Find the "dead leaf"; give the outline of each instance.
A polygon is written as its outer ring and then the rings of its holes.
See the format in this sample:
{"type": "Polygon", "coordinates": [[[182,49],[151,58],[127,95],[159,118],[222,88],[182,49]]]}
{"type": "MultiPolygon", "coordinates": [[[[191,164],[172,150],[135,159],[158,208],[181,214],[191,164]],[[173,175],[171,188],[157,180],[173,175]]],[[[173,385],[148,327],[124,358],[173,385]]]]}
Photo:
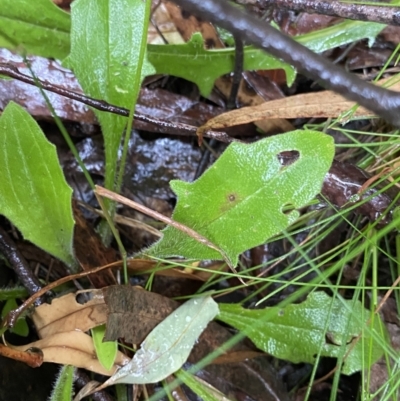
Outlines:
{"type": "Polygon", "coordinates": [[[76,300],[76,294],[68,294],[62,297],[54,299],[51,304],[43,304],[36,308],[32,316],[34,322],[39,336],[42,338],[46,338],[55,334],[74,330],[87,331],[106,322],[108,313],[108,309],[104,302],[104,298],[94,298],[84,304],[79,304],[76,300]]]}
{"type": "MultiPolygon", "coordinates": [[[[94,268],[114,262],[117,260],[116,253],[113,249],[105,246],[102,241],[99,235],[87,221],[78,206],[76,200],[73,203],[73,208],[75,224],[74,229],[74,247],[75,255],[84,271],[90,270],[94,268]]],[[[102,288],[109,285],[118,284],[111,270],[108,269],[92,275],[88,277],[95,288],[102,288]]]]}
{"type": "Polygon", "coordinates": [[[105,302],[109,308],[109,312],[106,327],[105,341],[112,341],[123,337],[127,343],[140,344],[157,324],[167,317],[178,305],[176,302],[157,294],[148,292],[138,287],[122,286],[111,286],[103,290],[105,302]]]}
{"type": "MultiPolygon", "coordinates": [[[[266,102],[254,107],[247,107],[222,114],[210,120],[204,125],[200,127],[198,131],[200,136],[207,130],[223,129],[234,126],[267,119],[283,118],[287,119],[304,118],[335,118],[348,111],[355,106],[355,103],[347,100],[343,97],[331,91],[302,94],[266,102]]],[[[375,115],[373,113],[362,107],[358,107],[352,115],[360,117],[370,117],[375,115]]],[[[390,87],[393,90],[400,91],[400,82],[390,87]]],[[[380,86],[388,80],[383,80],[379,82],[380,86]]]]}
{"type": "Polygon", "coordinates": [[[43,362],[49,362],[67,365],[72,365],[77,367],[86,369],[90,371],[108,376],[112,375],[117,369],[131,360],[119,351],[117,354],[116,360],[112,369],[108,371],[102,367],[96,356],[92,338],[88,335],[80,331],[70,331],[61,333],[54,334],[48,337],[23,346],[12,346],[12,349],[23,351],[33,347],[38,348],[43,352],[43,362]]]}

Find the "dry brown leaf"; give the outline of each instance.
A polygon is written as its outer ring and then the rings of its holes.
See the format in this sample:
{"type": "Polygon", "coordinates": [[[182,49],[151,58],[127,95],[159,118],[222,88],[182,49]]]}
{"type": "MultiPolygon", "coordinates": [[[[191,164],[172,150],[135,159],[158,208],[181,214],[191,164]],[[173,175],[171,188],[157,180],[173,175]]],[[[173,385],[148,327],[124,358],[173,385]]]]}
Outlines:
{"type": "MultiPolygon", "coordinates": [[[[343,97],[331,91],[323,91],[314,93],[302,94],[266,102],[254,107],[247,107],[225,113],[211,119],[204,125],[200,127],[198,131],[200,135],[209,130],[222,129],[233,126],[245,124],[260,120],[280,118],[288,119],[301,118],[335,118],[348,111],[356,104],[347,100],[343,97]]],[[[358,107],[354,113],[353,116],[369,117],[373,116],[373,113],[362,107],[358,107]]],[[[397,83],[389,88],[400,91],[400,84],[397,83]]],[[[378,83],[382,84],[388,80],[383,80],[378,83]]]]}
{"type": "Polygon", "coordinates": [[[70,331],[68,332],[58,333],[51,336],[23,346],[12,346],[12,349],[23,351],[33,347],[38,348],[43,352],[43,362],[49,362],[67,365],[71,365],[89,370],[101,374],[109,376],[113,374],[117,368],[124,365],[131,360],[119,351],[113,366],[110,371],[105,370],[98,360],[95,351],[92,338],[88,335],[80,331],[70,331]]]}
{"type": "Polygon", "coordinates": [[[92,328],[100,325],[106,323],[108,312],[108,308],[102,297],[96,297],[82,305],[77,302],[75,294],[67,294],[67,295],[54,299],[51,304],[43,304],[36,308],[32,318],[37,329],[38,334],[42,339],[53,335],[57,333],[79,330],[85,332],[92,328]]]}
{"type": "MultiPolygon", "coordinates": [[[[72,201],[75,224],[74,229],[74,243],[73,245],[76,257],[84,271],[90,270],[99,266],[109,264],[117,260],[117,256],[115,250],[110,247],[106,247],[103,243],[100,236],[89,223],[78,206],[77,201],[72,201]]],[[[108,269],[95,274],[88,276],[88,278],[95,288],[102,288],[111,285],[118,284],[111,270],[108,269]]]]}

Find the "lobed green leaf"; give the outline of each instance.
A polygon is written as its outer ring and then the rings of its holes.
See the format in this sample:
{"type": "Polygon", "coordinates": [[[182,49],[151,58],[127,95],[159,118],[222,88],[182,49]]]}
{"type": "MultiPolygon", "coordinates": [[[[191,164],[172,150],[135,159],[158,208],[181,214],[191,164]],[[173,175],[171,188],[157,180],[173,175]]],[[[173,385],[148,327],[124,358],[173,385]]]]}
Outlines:
{"type": "MultiPolygon", "coordinates": [[[[174,180],[170,184],[178,198],[172,219],[191,228],[222,250],[232,265],[237,264],[239,254],[264,242],[269,238],[283,231],[298,218],[299,214],[296,209],[306,204],[320,191],[323,180],[332,162],[334,154],[334,143],[330,136],[318,132],[298,130],[264,139],[252,144],[232,143],[220,157],[215,164],[193,183],[174,180]],[[287,151],[298,151],[298,158],[291,165],[283,165],[280,160],[280,154],[287,151]]],[[[163,238],[146,251],[146,254],[162,257],[176,256],[199,259],[221,259],[221,254],[170,225],[163,232],[163,238]]]]}

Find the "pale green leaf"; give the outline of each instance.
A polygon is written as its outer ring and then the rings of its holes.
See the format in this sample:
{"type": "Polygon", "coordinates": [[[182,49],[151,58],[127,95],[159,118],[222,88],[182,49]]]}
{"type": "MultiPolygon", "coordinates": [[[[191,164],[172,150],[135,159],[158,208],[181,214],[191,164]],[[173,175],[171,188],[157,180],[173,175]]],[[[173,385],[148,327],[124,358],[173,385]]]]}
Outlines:
{"type": "Polygon", "coordinates": [[[105,325],[101,325],[91,329],[92,339],[93,337],[93,342],[96,352],[97,357],[99,361],[104,368],[109,371],[113,367],[115,359],[117,355],[118,345],[116,341],[109,341],[103,342],[105,331],[105,325]]]}
{"type": "MultiPolygon", "coordinates": [[[[141,51],[144,31],[148,24],[147,13],[148,1],[138,0],[77,0],[72,3],[71,53],[66,62],[73,70],[86,94],[113,104],[130,109],[136,100],[143,77],[154,73],[154,69],[147,60],[145,53],[141,51]]],[[[94,111],[101,124],[105,145],[106,173],[106,187],[112,188],[115,180],[119,146],[124,128],[128,118],[109,113],[94,111]]]]}
{"type": "Polygon", "coordinates": [[[73,233],[74,223],[71,204],[72,190],[65,181],[57,156],[55,146],[48,142],[40,128],[33,118],[20,106],[12,102],[7,105],[0,119],[0,213],[8,218],[21,232],[25,238],[71,266],[75,263],[73,252],[73,233]]]}
{"type": "MultiPolygon", "coordinates": [[[[299,208],[311,200],[320,191],[323,180],[332,162],[334,153],[334,145],[332,137],[318,132],[298,130],[264,139],[252,144],[232,143],[213,166],[194,182],[171,181],[171,186],[178,198],[172,219],[190,227],[222,250],[233,265],[237,264],[239,254],[246,250],[263,243],[269,238],[283,231],[298,218],[299,214],[297,210],[283,211],[286,207],[299,208]],[[285,151],[299,151],[299,158],[288,166],[281,165],[278,155],[285,151]]],[[[167,227],[161,240],[148,249],[145,253],[159,257],[179,256],[198,259],[221,259],[221,254],[172,227],[167,227]]]]}
{"type": "Polygon", "coordinates": [[[258,348],[278,358],[297,363],[303,362],[310,363],[315,362],[315,357],[321,350],[321,356],[334,357],[340,356],[342,344],[346,347],[343,373],[351,374],[362,369],[367,363],[374,364],[383,354],[383,349],[375,340],[380,337],[380,343],[386,343],[386,331],[378,315],[375,317],[373,326],[368,328],[370,312],[364,309],[360,302],[347,301],[331,298],[323,292],[313,292],[302,304],[294,304],[284,307],[272,307],[261,310],[247,310],[236,304],[219,304],[220,312],[218,319],[245,333],[258,348]],[[364,338],[356,341],[361,333],[364,338]]]}
{"type": "Polygon", "coordinates": [[[57,377],[57,379],[50,397],[49,396],[49,401],[71,401],[73,398],[73,383],[75,370],[75,366],[66,365],[61,367],[57,377]]]}
{"type": "Polygon", "coordinates": [[[196,341],[208,324],[218,313],[218,306],[211,297],[204,297],[189,300],[169,315],[165,320],[155,327],[142,344],[140,349],[136,353],[132,361],[116,372],[110,379],[106,381],[102,387],[118,383],[140,384],[155,383],[164,379],[179,369],[186,361],[196,341]]]}
{"type": "Polygon", "coordinates": [[[70,19],[69,14],[59,8],[50,0],[0,0],[0,46],[14,50],[21,45],[26,52],[46,57],[50,57],[62,59],[68,54],[70,43],[70,19]]]}

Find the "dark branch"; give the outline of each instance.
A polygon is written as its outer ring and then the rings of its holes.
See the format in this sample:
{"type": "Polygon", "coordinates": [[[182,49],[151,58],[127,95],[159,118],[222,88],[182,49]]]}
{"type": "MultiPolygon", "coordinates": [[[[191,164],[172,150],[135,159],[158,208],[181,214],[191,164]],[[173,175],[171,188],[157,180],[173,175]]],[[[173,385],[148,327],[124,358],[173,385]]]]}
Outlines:
{"type": "Polygon", "coordinates": [[[214,23],[227,30],[244,41],[265,50],[274,56],[282,59],[296,68],[302,73],[310,78],[318,81],[328,88],[340,94],[350,100],[358,103],[394,125],[400,128],[400,94],[365,82],[319,55],[314,53],[288,36],[282,33],[268,24],[241,10],[226,1],[208,0],[173,0],[190,12],[204,19],[214,23]]]}
{"type": "Polygon", "coordinates": [[[32,295],[39,291],[42,287],[39,280],[33,273],[24,257],[17,248],[14,242],[3,228],[0,227],[0,251],[8,261],[16,273],[24,287],[26,288],[30,295],[32,295]]]}

